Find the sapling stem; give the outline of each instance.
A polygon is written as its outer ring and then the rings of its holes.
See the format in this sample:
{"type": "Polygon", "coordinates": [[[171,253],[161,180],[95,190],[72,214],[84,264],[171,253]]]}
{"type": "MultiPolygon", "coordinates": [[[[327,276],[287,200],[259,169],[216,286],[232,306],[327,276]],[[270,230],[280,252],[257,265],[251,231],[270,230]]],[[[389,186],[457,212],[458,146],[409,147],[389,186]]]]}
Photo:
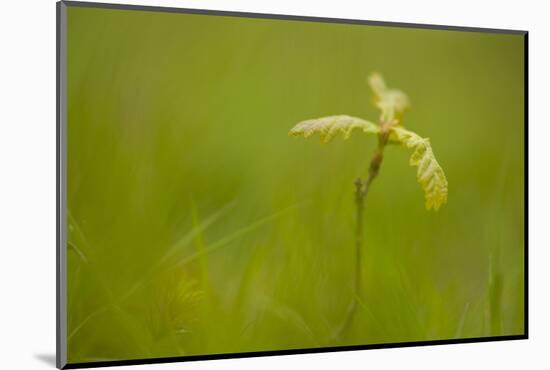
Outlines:
{"type": "Polygon", "coordinates": [[[363,231],[364,227],[364,218],[365,200],[373,180],[377,177],[383,158],[383,151],[388,141],[390,124],[381,124],[381,131],[379,135],[378,146],[370,162],[367,180],[357,178],[355,182],[355,204],[356,208],[355,243],[355,273],[352,291],[353,295],[344,320],[337,334],[338,337],[342,337],[346,333],[353,322],[357,308],[357,302],[362,291],[361,281],[362,279],[362,272],[364,241],[363,231]]]}

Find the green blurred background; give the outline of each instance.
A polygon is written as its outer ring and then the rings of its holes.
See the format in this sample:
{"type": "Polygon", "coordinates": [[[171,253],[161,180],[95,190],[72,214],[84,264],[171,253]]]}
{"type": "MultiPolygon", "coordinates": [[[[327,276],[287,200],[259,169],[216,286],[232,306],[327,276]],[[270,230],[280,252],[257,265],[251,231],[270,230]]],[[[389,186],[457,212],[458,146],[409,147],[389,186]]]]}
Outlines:
{"type": "Polygon", "coordinates": [[[523,36],[450,31],[69,7],[68,12],[68,354],[69,362],[129,359],[522,334],[524,311],[524,83],[523,36]],[[367,198],[361,301],[353,327],[342,339],[333,337],[353,297],[354,241],[354,179],[365,174],[377,140],[357,132],[347,141],[338,139],[327,145],[287,136],[290,128],[301,120],[335,114],[349,114],[376,121],[378,115],[365,79],[373,70],[383,74],[389,86],[400,88],[410,96],[413,108],[404,115],[403,125],[429,138],[449,181],[449,202],[438,212],[425,211],[423,193],[408,162],[409,152],[401,147],[388,147],[382,169],[367,198]]]}

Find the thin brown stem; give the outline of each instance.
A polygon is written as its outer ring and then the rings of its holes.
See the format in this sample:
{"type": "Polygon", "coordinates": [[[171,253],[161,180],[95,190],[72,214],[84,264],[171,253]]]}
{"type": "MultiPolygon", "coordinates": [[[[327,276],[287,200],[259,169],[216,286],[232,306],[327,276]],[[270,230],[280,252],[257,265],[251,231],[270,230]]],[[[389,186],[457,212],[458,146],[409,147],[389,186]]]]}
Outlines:
{"type": "Polygon", "coordinates": [[[364,240],[363,232],[365,200],[373,180],[377,177],[383,158],[383,151],[388,141],[389,133],[388,126],[382,125],[383,130],[379,136],[378,146],[370,162],[367,180],[356,179],[355,184],[356,225],[355,226],[355,270],[353,284],[352,288],[353,296],[347,311],[346,316],[342,324],[337,331],[337,338],[341,339],[351,326],[353,322],[357,308],[357,302],[363,289],[361,285],[362,277],[363,246],[364,240]]]}

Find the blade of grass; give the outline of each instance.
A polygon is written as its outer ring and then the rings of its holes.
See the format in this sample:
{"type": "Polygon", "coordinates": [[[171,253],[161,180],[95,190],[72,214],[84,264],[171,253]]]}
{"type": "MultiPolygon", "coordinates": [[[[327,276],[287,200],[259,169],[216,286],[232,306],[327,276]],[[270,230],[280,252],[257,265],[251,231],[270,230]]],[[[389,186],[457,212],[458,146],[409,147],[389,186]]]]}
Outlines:
{"type": "MultiPolygon", "coordinates": [[[[200,267],[201,283],[202,290],[208,295],[209,290],[209,286],[208,257],[204,251],[205,247],[203,234],[201,230],[195,234],[195,246],[198,253],[201,253],[201,257],[199,263],[200,267]]],[[[200,224],[198,211],[195,204],[193,200],[191,200],[191,209],[192,225],[194,229],[199,230],[199,226],[200,224]]]]}
{"type": "Polygon", "coordinates": [[[497,247],[494,253],[490,254],[489,269],[489,280],[488,284],[489,290],[489,302],[490,324],[491,336],[502,335],[502,306],[501,308],[503,278],[499,266],[500,261],[499,248],[497,247]]]}
{"type": "Polygon", "coordinates": [[[390,332],[387,327],[384,321],[382,320],[378,320],[370,308],[364,301],[361,297],[357,295],[356,298],[360,309],[361,308],[368,315],[372,322],[377,323],[380,331],[382,332],[382,334],[388,335],[390,332]]]}
{"type": "Polygon", "coordinates": [[[455,334],[455,338],[461,338],[462,336],[465,320],[469,310],[470,304],[468,301],[465,305],[458,324],[457,327],[455,334]]]}
{"type": "Polygon", "coordinates": [[[76,244],[70,241],[68,241],[67,244],[70,250],[74,251],[78,256],[80,260],[81,260],[85,263],[89,262],[88,261],[87,257],[85,255],[82,251],[82,250],[77,247],[76,244]]]}
{"type": "Polygon", "coordinates": [[[210,253],[228,244],[236,239],[253,230],[259,227],[280,216],[290,210],[295,208],[301,204],[292,205],[280,211],[276,212],[257,221],[247,226],[241,228],[233,232],[219,240],[206,247],[202,252],[197,252],[191,255],[184,258],[173,267],[180,267],[193,261],[198,258],[204,253],[210,253]]]}
{"type": "Polygon", "coordinates": [[[88,242],[79,224],[74,217],[69,209],[67,209],[68,220],[68,224],[69,228],[72,226],[78,235],[78,236],[82,241],[83,242],[85,247],[88,248],[89,246],[88,242]]]}
{"type": "Polygon", "coordinates": [[[165,254],[157,264],[157,266],[163,264],[179,250],[185,247],[189,244],[200,234],[205,230],[212,224],[221,216],[232,208],[235,204],[234,201],[227,204],[206,219],[195,227],[194,227],[168,249],[167,253],[165,254]]]}
{"type": "Polygon", "coordinates": [[[297,310],[290,306],[281,302],[278,302],[271,298],[265,308],[281,320],[289,323],[298,329],[303,333],[317,346],[321,345],[317,339],[317,337],[304,318],[297,310]]]}

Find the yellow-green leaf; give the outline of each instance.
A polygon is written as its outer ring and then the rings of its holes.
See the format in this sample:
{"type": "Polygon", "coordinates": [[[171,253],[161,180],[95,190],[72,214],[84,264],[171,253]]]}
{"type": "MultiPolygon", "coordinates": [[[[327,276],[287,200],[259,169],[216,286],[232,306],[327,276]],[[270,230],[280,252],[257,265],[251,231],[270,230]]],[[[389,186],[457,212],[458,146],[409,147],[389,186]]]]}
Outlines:
{"type": "Polygon", "coordinates": [[[437,161],[434,155],[428,138],[423,138],[415,133],[398,126],[391,128],[390,139],[393,142],[397,142],[414,151],[410,158],[410,166],[417,166],[417,180],[423,189],[425,194],[426,206],[428,210],[432,209],[437,210],[447,201],[448,189],[448,183],[443,170],[437,161]]]}
{"type": "Polygon", "coordinates": [[[375,95],[375,104],[382,112],[381,117],[381,121],[385,122],[389,122],[395,119],[397,114],[402,113],[410,104],[409,99],[405,93],[400,90],[388,88],[382,76],[378,73],[374,73],[369,76],[369,84],[375,95]]]}
{"type": "Polygon", "coordinates": [[[336,115],[303,121],[297,124],[290,130],[289,135],[294,136],[300,136],[307,138],[316,133],[320,136],[321,142],[325,143],[329,142],[340,133],[346,140],[351,134],[352,130],[356,128],[361,130],[366,133],[377,134],[379,133],[380,129],[377,125],[371,122],[358,118],[345,115],[336,115]]]}

